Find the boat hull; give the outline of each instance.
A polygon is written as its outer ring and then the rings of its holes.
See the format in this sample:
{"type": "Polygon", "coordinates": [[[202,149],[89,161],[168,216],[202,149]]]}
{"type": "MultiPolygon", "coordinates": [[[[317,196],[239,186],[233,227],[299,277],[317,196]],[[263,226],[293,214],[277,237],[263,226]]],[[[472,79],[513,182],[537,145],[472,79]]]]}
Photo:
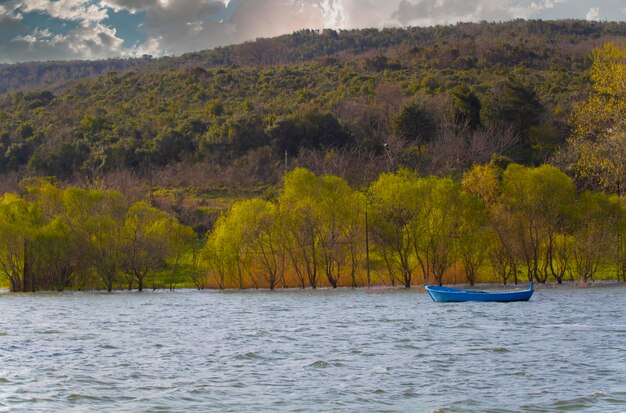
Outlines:
{"type": "Polygon", "coordinates": [[[527,301],[532,297],[534,290],[532,284],[528,290],[505,292],[486,292],[467,290],[461,290],[447,287],[429,286],[425,287],[433,301],[440,302],[467,302],[471,301],[486,302],[512,302],[527,301]]]}

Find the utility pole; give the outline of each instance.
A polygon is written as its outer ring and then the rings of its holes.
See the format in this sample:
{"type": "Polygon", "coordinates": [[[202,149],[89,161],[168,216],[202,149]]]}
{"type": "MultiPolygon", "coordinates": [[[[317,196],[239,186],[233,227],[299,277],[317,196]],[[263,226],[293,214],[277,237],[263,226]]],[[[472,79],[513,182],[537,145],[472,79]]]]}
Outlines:
{"type": "Polygon", "coordinates": [[[371,284],[370,270],[369,247],[369,235],[368,214],[368,210],[367,206],[368,206],[367,198],[366,197],[365,214],[365,233],[366,255],[366,262],[367,280],[367,284],[369,288],[371,284]]]}
{"type": "Polygon", "coordinates": [[[285,150],[284,159],[284,176],[286,176],[288,169],[288,152],[289,151],[285,150]]]}

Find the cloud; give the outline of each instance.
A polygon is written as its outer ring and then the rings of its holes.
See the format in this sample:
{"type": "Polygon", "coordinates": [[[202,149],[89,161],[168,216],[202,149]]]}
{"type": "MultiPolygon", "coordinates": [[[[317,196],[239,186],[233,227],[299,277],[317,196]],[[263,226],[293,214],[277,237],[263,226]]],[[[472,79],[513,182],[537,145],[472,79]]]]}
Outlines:
{"type": "Polygon", "coordinates": [[[305,28],[320,29],[325,27],[341,25],[343,16],[339,0],[200,0],[196,1],[180,0],[106,0],[102,3],[114,10],[125,10],[132,13],[145,13],[143,29],[149,38],[146,44],[140,45],[138,49],[156,50],[168,54],[178,54],[190,51],[206,49],[222,45],[239,43],[261,37],[269,37],[291,32],[305,28]]]}
{"type": "MultiPolygon", "coordinates": [[[[404,26],[410,25],[423,26],[455,23],[459,21],[502,21],[517,18],[580,18],[597,19],[601,14],[596,0],[315,0],[0,0],[0,63],[38,59],[73,59],[120,56],[177,54],[284,34],[305,28],[314,29],[330,28],[339,29],[404,26]]],[[[619,0],[607,0],[602,6],[603,15],[620,16],[625,4],[619,0]]]]}
{"type": "Polygon", "coordinates": [[[15,6],[10,2],[4,4],[0,4],[0,35],[3,30],[15,29],[20,26],[20,23],[23,18],[22,14],[18,13],[15,13],[15,6]]]}
{"type": "Polygon", "coordinates": [[[23,13],[36,12],[43,12],[53,18],[84,22],[98,22],[108,18],[107,9],[97,4],[92,3],[86,0],[59,0],[55,1],[45,0],[25,0],[17,6],[23,13]]]}
{"type": "Polygon", "coordinates": [[[158,42],[158,48],[162,53],[176,54],[253,40],[260,37],[271,37],[303,29],[344,28],[397,26],[398,24],[391,16],[397,6],[397,0],[388,1],[380,0],[200,0],[196,1],[180,0],[103,0],[102,4],[114,10],[125,10],[131,13],[145,13],[144,29],[151,44],[150,50],[155,50],[154,44],[158,42]]]}
{"type": "Polygon", "coordinates": [[[91,22],[79,26],[67,34],[53,34],[47,29],[36,28],[29,34],[15,36],[10,42],[0,43],[0,56],[9,56],[15,61],[52,60],[85,59],[96,59],[122,55],[122,48],[123,40],[116,36],[116,30],[98,23],[91,22]]]}
{"type": "Polygon", "coordinates": [[[123,46],[124,40],[118,36],[115,28],[102,23],[108,16],[109,10],[100,4],[91,0],[59,0],[55,1],[43,0],[10,0],[0,8],[0,35],[21,29],[21,33],[11,37],[9,41],[0,42],[0,62],[6,62],[42,60],[91,59],[105,58],[124,54],[123,46]],[[27,27],[30,21],[41,22],[41,18],[31,20],[33,15],[44,15],[48,22],[59,21],[56,25],[65,29],[61,31],[55,31],[47,27],[27,27]],[[7,16],[15,21],[20,20],[20,27],[7,28],[4,20],[7,16]],[[61,22],[72,22],[69,26],[61,22]]]}
{"type": "Polygon", "coordinates": [[[590,8],[586,15],[586,20],[591,21],[595,21],[599,19],[600,11],[601,10],[597,7],[592,7],[594,8],[590,8]]]}
{"type": "Polygon", "coordinates": [[[398,7],[398,1],[362,0],[336,0],[339,5],[343,17],[342,24],[338,28],[359,28],[374,27],[379,28],[399,25],[397,19],[392,16],[398,7]]]}
{"type": "Polygon", "coordinates": [[[553,8],[556,4],[565,2],[567,0],[538,0],[523,4],[509,0],[498,1],[492,0],[480,0],[476,1],[458,0],[401,0],[397,9],[393,16],[401,25],[415,25],[426,26],[440,24],[450,24],[462,21],[499,21],[517,18],[530,18],[545,10],[553,8]]]}

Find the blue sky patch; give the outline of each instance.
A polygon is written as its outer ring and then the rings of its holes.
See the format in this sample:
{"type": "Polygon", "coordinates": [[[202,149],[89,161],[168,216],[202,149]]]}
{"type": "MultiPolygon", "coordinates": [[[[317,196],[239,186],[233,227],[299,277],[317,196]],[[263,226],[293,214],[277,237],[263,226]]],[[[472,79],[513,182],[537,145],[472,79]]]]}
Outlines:
{"type": "Polygon", "coordinates": [[[145,12],[138,12],[133,14],[124,9],[117,12],[110,10],[108,18],[102,21],[102,24],[113,27],[115,27],[117,36],[124,40],[124,47],[131,48],[148,40],[148,35],[143,27],[145,19],[145,12]]]}

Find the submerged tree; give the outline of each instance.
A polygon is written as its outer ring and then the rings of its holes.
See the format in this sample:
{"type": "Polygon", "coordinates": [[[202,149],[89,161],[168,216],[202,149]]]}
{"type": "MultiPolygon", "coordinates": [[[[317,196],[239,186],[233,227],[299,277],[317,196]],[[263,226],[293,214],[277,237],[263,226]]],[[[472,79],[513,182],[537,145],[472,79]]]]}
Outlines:
{"type": "Polygon", "coordinates": [[[625,216],[625,211],[618,198],[610,197],[600,193],[592,193],[586,192],[580,197],[574,212],[576,216],[572,250],[574,269],[583,284],[593,278],[602,262],[614,260],[619,252],[619,246],[618,242],[623,235],[625,216]]]}
{"type": "Polygon", "coordinates": [[[310,287],[317,288],[321,266],[320,237],[324,218],[317,207],[317,200],[321,195],[322,188],[317,177],[311,172],[301,168],[293,171],[285,177],[284,191],[279,200],[281,213],[284,217],[286,240],[286,245],[293,268],[299,281],[300,287],[305,288],[305,282],[308,281],[310,287]]]}
{"type": "Polygon", "coordinates": [[[143,202],[137,202],[130,207],[126,215],[122,232],[124,252],[121,267],[127,276],[128,288],[132,290],[133,282],[137,281],[137,291],[143,291],[144,279],[164,267],[166,258],[171,247],[168,241],[172,233],[169,217],[163,212],[143,202]]]}
{"type": "Polygon", "coordinates": [[[81,247],[81,252],[84,265],[93,268],[107,290],[111,292],[116,281],[123,262],[124,244],[123,230],[127,208],[127,202],[120,193],[100,190],[87,190],[71,188],[64,192],[64,205],[68,224],[81,247]]]}
{"type": "Polygon", "coordinates": [[[373,237],[374,247],[384,262],[392,285],[398,280],[407,288],[411,286],[414,272],[419,264],[415,254],[415,223],[418,218],[418,211],[416,205],[420,198],[417,188],[417,177],[409,171],[403,170],[395,174],[383,174],[369,187],[369,213],[370,230],[373,237]]]}
{"type": "Polygon", "coordinates": [[[0,200],[0,271],[8,278],[11,292],[28,292],[35,291],[36,286],[32,269],[32,255],[31,248],[41,221],[41,216],[36,206],[13,194],[5,194],[0,200]]]}
{"type": "Polygon", "coordinates": [[[524,264],[529,281],[535,281],[546,282],[547,275],[542,270],[545,258],[544,250],[549,244],[550,237],[558,230],[568,207],[572,204],[574,197],[574,187],[572,181],[555,167],[545,165],[538,168],[527,168],[513,164],[504,171],[501,197],[499,203],[502,210],[507,211],[507,215],[510,220],[509,229],[507,235],[514,243],[518,259],[524,264]]]}
{"type": "Polygon", "coordinates": [[[460,200],[462,204],[460,210],[460,218],[458,226],[457,252],[458,258],[462,264],[468,282],[472,285],[478,280],[479,273],[488,256],[488,252],[495,240],[493,231],[489,225],[488,209],[484,202],[476,196],[463,191],[460,200]]]}

